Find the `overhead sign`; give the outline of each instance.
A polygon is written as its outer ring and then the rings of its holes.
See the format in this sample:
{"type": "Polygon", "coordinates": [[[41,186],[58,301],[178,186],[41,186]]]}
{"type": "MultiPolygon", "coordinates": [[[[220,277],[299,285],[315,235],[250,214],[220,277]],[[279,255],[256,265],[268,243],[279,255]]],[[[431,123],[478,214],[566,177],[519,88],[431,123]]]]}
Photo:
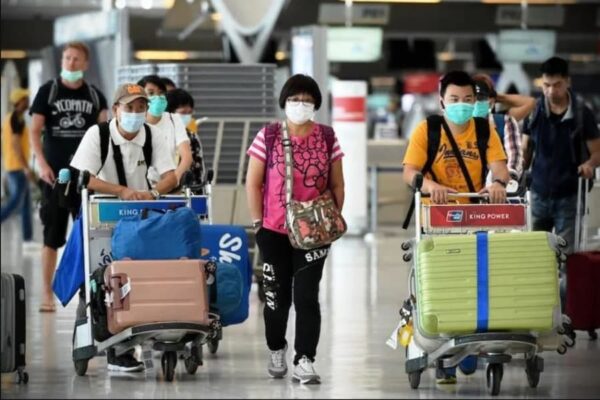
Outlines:
{"type": "Polygon", "coordinates": [[[530,62],[535,63],[542,62],[551,57],[555,54],[556,40],[556,32],[548,30],[501,30],[498,39],[497,58],[503,62],[530,62]]]}
{"type": "Polygon", "coordinates": [[[108,12],[100,11],[64,16],[56,18],[54,25],[54,45],[59,46],[72,41],[84,41],[98,39],[111,36],[119,33],[120,26],[119,19],[119,10],[113,10],[108,12]]]}
{"type": "MultiPolygon", "coordinates": [[[[384,25],[388,24],[389,20],[390,9],[389,5],[381,4],[353,4],[351,8],[351,21],[353,24],[374,25],[384,25]]],[[[337,24],[344,24],[346,21],[346,8],[345,4],[320,3],[319,8],[319,13],[318,20],[320,24],[330,25],[337,24]]]]}
{"type": "Polygon", "coordinates": [[[327,56],[329,61],[340,62],[371,62],[379,60],[381,55],[383,36],[383,32],[381,28],[367,27],[350,28],[340,27],[330,27],[327,31],[327,56]]]}
{"type": "MultiPolygon", "coordinates": [[[[556,5],[551,7],[543,6],[537,6],[529,5],[527,9],[526,22],[527,26],[532,27],[563,27],[565,16],[564,6],[556,5]]],[[[522,7],[519,5],[499,5],[496,10],[496,24],[500,26],[520,26],[522,22],[522,7]]]]}

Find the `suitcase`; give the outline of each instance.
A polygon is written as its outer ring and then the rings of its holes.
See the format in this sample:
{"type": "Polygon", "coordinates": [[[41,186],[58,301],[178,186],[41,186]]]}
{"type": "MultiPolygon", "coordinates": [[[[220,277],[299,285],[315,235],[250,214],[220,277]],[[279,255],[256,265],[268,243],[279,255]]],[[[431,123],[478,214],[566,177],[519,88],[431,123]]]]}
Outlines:
{"type": "Polygon", "coordinates": [[[600,251],[591,251],[572,254],[567,259],[567,278],[566,313],[571,320],[572,329],[591,331],[600,328],[600,293],[598,290],[600,287],[600,251]]]}
{"type": "Polygon", "coordinates": [[[426,237],[418,243],[415,260],[416,286],[417,326],[424,336],[452,335],[494,331],[533,331],[544,332],[553,329],[559,306],[557,248],[554,235],[544,232],[488,233],[482,232],[472,235],[443,235],[426,237]]]}
{"type": "Polygon", "coordinates": [[[22,276],[15,274],[1,273],[1,280],[1,372],[6,373],[18,371],[18,382],[28,383],[28,376],[24,369],[26,362],[25,358],[26,344],[25,286],[24,280],[22,276]]]}
{"type": "Polygon", "coordinates": [[[116,334],[130,327],[145,324],[167,322],[181,322],[194,323],[209,326],[209,313],[208,296],[204,266],[206,262],[202,260],[183,260],[129,260],[115,261],[106,269],[104,279],[107,286],[107,309],[108,329],[112,334],[116,334]]]}

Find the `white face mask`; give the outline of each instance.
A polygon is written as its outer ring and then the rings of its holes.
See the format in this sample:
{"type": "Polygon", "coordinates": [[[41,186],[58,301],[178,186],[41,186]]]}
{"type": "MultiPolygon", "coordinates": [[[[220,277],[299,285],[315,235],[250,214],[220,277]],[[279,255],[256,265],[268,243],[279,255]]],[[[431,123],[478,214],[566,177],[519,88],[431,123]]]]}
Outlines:
{"type": "Polygon", "coordinates": [[[285,111],[286,117],[293,123],[297,125],[301,125],[305,123],[313,118],[315,113],[314,104],[304,104],[298,101],[286,101],[285,111]]]}

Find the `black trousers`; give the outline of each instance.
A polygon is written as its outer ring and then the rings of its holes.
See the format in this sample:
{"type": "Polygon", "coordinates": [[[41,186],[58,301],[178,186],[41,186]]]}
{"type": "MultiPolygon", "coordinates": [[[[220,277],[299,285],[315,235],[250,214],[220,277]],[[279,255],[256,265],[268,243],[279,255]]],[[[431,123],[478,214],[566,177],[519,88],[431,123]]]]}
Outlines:
{"type": "Polygon", "coordinates": [[[303,355],[314,361],[320,334],[321,319],[319,299],[319,286],[322,275],[324,263],[329,251],[330,245],[312,250],[300,250],[292,247],[287,235],[278,233],[262,227],[257,233],[256,238],[263,262],[263,278],[266,300],[264,315],[267,345],[271,351],[283,349],[287,343],[285,336],[290,308],[293,300],[296,313],[295,352],[294,365],[303,355]]]}

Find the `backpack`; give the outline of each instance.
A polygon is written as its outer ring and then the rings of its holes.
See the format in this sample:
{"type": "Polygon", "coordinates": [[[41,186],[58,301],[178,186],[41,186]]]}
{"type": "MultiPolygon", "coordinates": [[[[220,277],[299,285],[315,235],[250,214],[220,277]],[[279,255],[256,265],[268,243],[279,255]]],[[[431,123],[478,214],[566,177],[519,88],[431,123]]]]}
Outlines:
{"type": "MultiPolygon", "coordinates": [[[[90,84],[85,83],[86,87],[87,86],[90,97],[92,100],[93,106],[96,110],[100,111],[100,99],[97,90],[90,84]]],[[[58,78],[51,81],[52,82],[48,99],[48,105],[52,105],[56,99],[58,92],[58,78]]]]}
{"type": "Polygon", "coordinates": [[[503,147],[504,149],[504,137],[505,119],[505,115],[503,114],[493,113],[495,114],[492,114],[493,118],[496,128],[496,130],[500,138],[503,147]]]}
{"type": "MultiPolygon", "coordinates": [[[[443,116],[439,115],[432,115],[427,118],[427,158],[422,171],[423,176],[428,173],[432,176],[434,181],[438,181],[432,169],[441,141],[441,128],[444,121],[443,116]]],[[[490,126],[487,118],[482,118],[474,117],[477,141],[477,145],[481,162],[482,174],[483,180],[487,174],[487,153],[488,143],[490,136],[490,126]]],[[[415,205],[413,197],[403,224],[403,229],[407,229],[413,214],[415,205]]],[[[452,133],[446,132],[450,135],[452,133]]]]}
{"type": "MultiPolygon", "coordinates": [[[[109,142],[111,143],[113,151],[113,158],[115,162],[118,177],[120,185],[127,187],[127,184],[120,147],[116,145],[111,139],[109,125],[110,121],[98,123],[100,139],[101,166],[95,175],[98,175],[103,168],[107,159],[109,142]]],[[[150,166],[152,161],[152,155],[153,151],[152,146],[152,135],[150,127],[145,122],[144,126],[146,134],[146,139],[143,146],[143,152],[147,171],[150,166]]],[[[151,187],[150,183],[147,181],[149,189],[151,187]]]]}

